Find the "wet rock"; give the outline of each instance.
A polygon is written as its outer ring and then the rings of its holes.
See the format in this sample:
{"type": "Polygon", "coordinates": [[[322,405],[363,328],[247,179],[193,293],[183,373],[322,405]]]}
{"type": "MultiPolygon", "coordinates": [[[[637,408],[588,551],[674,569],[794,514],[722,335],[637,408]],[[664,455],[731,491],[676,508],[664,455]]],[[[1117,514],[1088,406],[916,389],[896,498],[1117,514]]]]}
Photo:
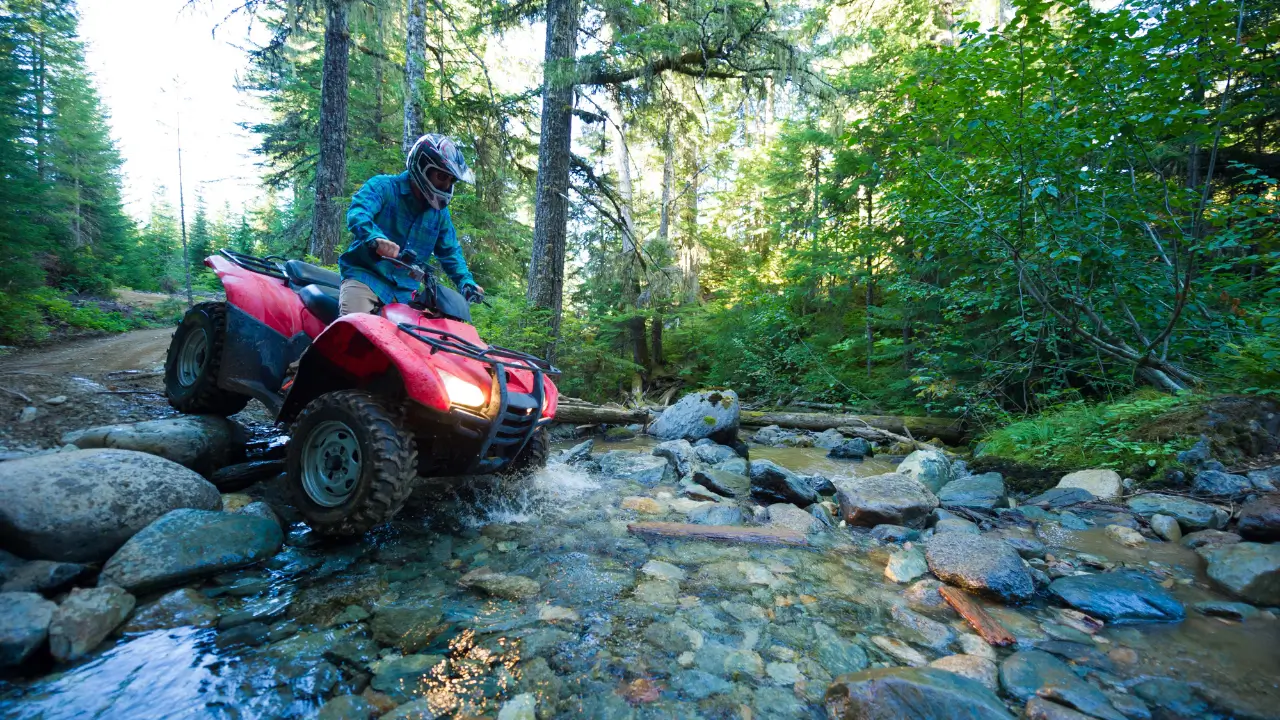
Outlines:
{"type": "Polygon", "coordinates": [[[966,654],[945,656],[929,663],[929,667],[940,669],[978,682],[993,692],[999,690],[998,667],[992,660],[973,655],[966,654]]]}
{"type": "Polygon", "coordinates": [[[768,460],[758,460],[750,463],[751,496],[762,504],[789,503],[805,508],[818,501],[818,495],[811,485],[798,475],[768,460]]]}
{"type": "Polygon", "coordinates": [[[760,428],[751,437],[751,441],[761,445],[772,446],[782,446],[786,440],[790,439],[795,437],[795,433],[784,430],[779,426],[775,425],[771,425],[760,428]]]}
{"type": "Polygon", "coordinates": [[[730,460],[738,458],[736,451],[731,447],[714,443],[709,440],[704,444],[696,445],[693,450],[695,459],[710,466],[714,466],[720,463],[730,460]]]}
{"type": "Polygon", "coordinates": [[[0,484],[6,500],[0,506],[0,543],[29,558],[77,562],[104,561],[128,539],[157,518],[177,508],[221,509],[221,498],[216,488],[191,470],[163,458],[132,451],[106,449],[56,453],[0,463],[0,484]]]}
{"type": "Polygon", "coordinates": [[[1140,572],[1129,570],[1119,570],[1105,573],[1064,577],[1054,581],[1050,586],[1050,593],[1069,606],[1110,623],[1151,622],[1176,622],[1185,618],[1185,611],[1181,603],[1150,577],[1140,572]]]}
{"type": "Polygon", "coordinates": [[[431,698],[424,698],[400,705],[389,712],[381,716],[381,720],[435,720],[440,717],[436,711],[439,701],[431,698]]]}
{"type": "Polygon", "coordinates": [[[1209,716],[1211,708],[1192,686],[1186,683],[1168,678],[1150,678],[1137,683],[1130,688],[1133,693],[1154,707],[1164,711],[1155,713],[1154,717],[1165,718],[1200,718],[1209,716]]]}
{"type": "Polygon", "coordinates": [[[276,523],[280,528],[284,526],[279,516],[275,511],[270,504],[260,501],[255,501],[246,505],[236,512],[240,514],[264,518],[276,523]]]}
{"type": "Polygon", "coordinates": [[[841,514],[848,524],[854,526],[872,527],[883,524],[919,526],[934,508],[938,507],[938,500],[929,489],[910,477],[897,473],[890,473],[876,476],[843,479],[836,482],[841,514]]]}
{"type": "Polygon", "coordinates": [[[621,442],[637,438],[638,432],[630,426],[620,426],[618,427],[612,427],[607,429],[604,434],[604,439],[608,442],[621,442]]]}
{"type": "Polygon", "coordinates": [[[915,540],[920,537],[920,530],[909,528],[903,526],[890,524],[880,524],[872,528],[870,536],[882,542],[893,543],[903,543],[915,540]]]}
{"type": "Polygon", "coordinates": [[[1178,542],[1183,537],[1181,529],[1175,517],[1158,513],[1150,517],[1150,525],[1153,532],[1162,539],[1169,542],[1178,542]]]}
{"type": "Polygon", "coordinates": [[[771,662],[766,665],[766,673],[770,679],[782,686],[792,686],[801,678],[800,671],[796,664],[787,662],[771,662]]]}
{"type": "Polygon", "coordinates": [[[283,537],[278,524],[262,517],[187,509],[172,511],[151,523],[122,546],[103,567],[98,584],[114,584],[134,592],[152,590],[183,583],[189,580],[248,565],[272,556],[281,548],[283,537]]]}
{"type": "Polygon", "coordinates": [[[759,654],[752,650],[737,649],[727,653],[724,659],[724,675],[732,679],[749,677],[754,678],[763,677],[765,670],[763,660],[759,654]]]}
{"type": "Polygon", "coordinates": [[[1113,524],[1105,526],[1104,531],[1109,538],[1122,545],[1129,547],[1143,547],[1146,543],[1146,539],[1142,534],[1128,527],[1113,524]]]}
{"type": "Polygon", "coordinates": [[[215,626],[219,618],[219,612],[205,596],[189,588],[182,588],[168,593],[134,613],[121,630],[125,633],[140,633],[155,630],[189,626],[202,628],[215,626]]]}
{"type": "Polygon", "coordinates": [[[35,593],[25,592],[0,592],[0,668],[20,666],[45,642],[50,624],[57,605],[35,593]]]}
{"type": "Polygon", "coordinates": [[[941,488],[954,479],[954,475],[950,460],[941,451],[929,448],[916,450],[907,456],[897,467],[896,473],[912,479],[924,486],[932,493],[938,492],[941,488]]]}
{"type": "Polygon", "coordinates": [[[742,525],[745,520],[741,509],[733,505],[710,504],[690,511],[687,516],[688,521],[693,524],[712,525],[742,525]]]}
{"type": "Polygon", "coordinates": [[[980,657],[993,662],[998,658],[994,649],[985,639],[970,633],[961,633],[958,634],[956,643],[964,654],[980,657]]]}
{"type": "Polygon", "coordinates": [[[686,440],[680,439],[667,441],[659,444],[653,448],[652,452],[654,456],[663,458],[669,463],[677,478],[687,477],[691,472],[694,456],[694,447],[686,440]]]}
{"type": "Polygon", "coordinates": [[[432,602],[425,601],[417,603],[383,606],[375,608],[371,627],[374,640],[380,644],[394,647],[406,654],[415,653],[424,648],[442,632],[446,627],[442,622],[443,613],[439,606],[432,602]]]}
{"type": "Polygon", "coordinates": [[[922,667],[928,664],[928,659],[917,650],[901,640],[879,635],[870,637],[871,643],[889,656],[902,663],[912,667],[922,667]]]}
{"type": "Polygon", "coordinates": [[[1264,495],[1245,504],[1240,511],[1237,523],[1237,532],[1246,540],[1257,542],[1280,542],[1280,494],[1264,495]]]}
{"type": "Polygon", "coordinates": [[[364,698],[357,695],[341,695],[330,700],[322,706],[317,716],[317,720],[369,720],[381,714],[378,708],[364,698]]]}
{"type": "Polygon", "coordinates": [[[40,592],[46,594],[52,594],[65,589],[86,571],[86,567],[79,564],[40,560],[24,563],[6,574],[6,578],[0,588],[0,592],[40,592]]]}
{"type": "Polygon", "coordinates": [[[1035,559],[1044,557],[1047,549],[1044,543],[1016,529],[1011,528],[990,533],[991,536],[1001,539],[1015,550],[1023,559],[1035,559]]]}
{"type": "Polygon", "coordinates": [[[87,589],[78,588],[73,590],[54,612],[48,630],[50,652],[57,661],[64,662],[80,658],[90,652],[118,626],[122,623],[134,608],[135,598],[120,587],[105,586],[87,589]]]}
{"type": "Polygon", "coordinates": [[[653,498],[644,496],[629,496],[622,498],[620,505],[621,509],[632,511],[642,514],[649,515],[658,515],[665,514],[667,510],[666,506],[661,502],[653,498]]]}
{"type": "Polygon", "coordinates": [[[1209,549],[1238,543],[1243,540],[1239,534],[1219,530],[1207,529],[1189,533],[1183,536],[1180,544],[1190,549],[1199,551],[1203,549],[1209,549]]]}
{"type": "Polygon", "coordinates": [[[1280,490],[1280,465],[1265,469],[1250,471],[1246,474],[1255,489],[1266,492],[1272,492],[1280,490]]]}
{"type": "MultiPolygon", "coordinates": [[[[776,503],[768,506],[769,526],[792,529],[803,533],[816,532],[826,528],[825,524],[809,512],[787,503],[776,503]]],[[[810,508],[820,506],[815,505],[810,508]]]]}
{"type": "Polygon", "coordinates": [[[505,702],[499,712],[497,720],[536,720],[536,699],[534,695],[529,693],[522,693],[505,702]]]}
{"type": "Polygon", "coordinates": [[[818,495],[829,497],[834,496],[837,492],[835,485],[830,479],[822,475],[811,475],[803,476],[805,479],[818,495]]]}
{"type": "Polygon", "coordinates": [[[444,656],[427,654],[414,654],[375,662],[373,668],[375,673],[370,685],[373,689],[389,694],[392,698],[404,701],[426,693],[432,685],[433,676],[447,666],[448,661],[444,656]]]}
{"type": "Polygon", "coordinates": [[[1280,545],[1244,542],[1221,547],[1202,553],[1208,563],[1206,573],[1217,585],[1239,598],[1252,604],[1266,606],[1280,606],[1280,545]]]}
{"type": "Polygon", "coordinates": [[[1218,529],[1226,525],[1229,515],[1225,509],[1187,498],[1156,493],[1150,493],[1131,498],[1127,503],[1128,507],[1140,516],[1149,517],[1158,513],[1175,517],[1184,531],[1207,529],[1218,529]]]}
{"type": "Polygon", "coordinates": [[[744,475],[715,469],[698,469],[693,472],[693,481],[698,484],[724,497],[745,497],[749,494],[751,487],[751,480],[744,475]]]}
{"type": "Polygon", "coordinates": [[[1007,693],[1022,702],[1037,696],[1063,704],[1091,716],[1108,720],[1125,720],[1124,716],[1117,711],[1102,692],[1083,680],[1067,665],[1050,654],[1036,650],[1015,652],[1001,663],[999,673],[1001,685],[1007,693]]]}
{"type": "Polygon", "coordinates": [[[980,534],[980,530],[976,524],[966,519],[957,517],[952,517],[940,520],[936,522],[933,529],[935,534],[941,534],[951,532],[970,534],[975,535],[980,534]]]}
{"type": "Polygon", "coordinates": [[[844,435],[837,429],[829,429],[815,435],[813,442],[815,447],[829,450],[843,443],[846,439],[844,435]]]}
{"type": "Polygon", "coordinates": [[[959,478],[942,487],[937,496],[942,505],[987,510],[991,510],[1006,505],[1006,494],[1003,479],[1000,473],[991,472],[959,478]]]}
{"type": "Polygon", "coordinates": [[[717,390],[687,394],[676,403],[665,410],[662,414],[648,429],[651,434],[663,440],[683,439],[693,441],[703,438],[722,439],[736,435],[739,425],[740,408],[737,396],[732,390],[717,390]]]}
{"type": "Polygon", "coordinates": [[[171,460],[206,476],[226,463],[233,439],[244,432],[224,417],[209,415],[184,415],[179,417],[126,424],[102,426],[64,434],[60,440],[63,445],[72,444],[82,449],[95,449],[106,448],[141,452],[171,460]]]}
{"type": "Polygon", "coordinates": [[[1253,485],[1247,476],[1229,474],[1221,471],[1213,470],[1202,470],[1196,474],[1192,487],[1193,492],[1204,495],[1223,496],[1229,497],[1239,495],[1253,491],[1253,485]]]}
{"type": "Polygon", "coordinates": [[[564,464],[575,465],[583,462],[589,459],[594,446],[594,440],[588,439],[564,451],[558,456],[558,460],[564,464]]]}
{"type": "Polygon", "coordinates": [[[931,720],[948,717],[953,720],[1013,720],[1011,716],[996,696],[979,682],[947,671],[935,668],[882,668],[837,677],[825,693],[824,702],[829,717],[835,720],[931,720]]]}
{"type": "Polygon", "coordinates": [[[1023,505],[1041,507],[1049,509],[1056,509],[1093,501],[1097,499],[1091,492],[1084,488],[1072,487],[1067,488],[1057,487],[1028,499],[1023,505]]]}
{"type": "Polygon", "coordinates": [[[577,612],[569,608],[551,605],[540,606],[538,612],[538,619],[543,622],[552,623],[574,623],[578,622],[582,619],[577,612]]]}
{"type": "Polygon", "coordinates": [[[861,459],[873,453],[870,443],[866,440],[862,438],[853,438],[843,440],[829,449],[828,457],[839,459],[861,459]]]}
{"type": "Polygon", "coordinates": [[[698,669],[693,669],[677,674],[672,680],[672,688],[681,695],[695,701],[700,701],[714,695],[728,693],[734,688],[733,684],[711,673],[698,669]]]}
{"type": "Polygon", "coordinates": [[[678,587],[675,583],[658,580],[640,582],[633,591],[633,597],[639,602],[650,605],[667,606],[673,606],[677,604],[677,593],[678,587]]]}
{"type": "MultiPolygon", "coordinates": [[[[747,476],[749,469],[749,461],[742,457],[737,457],[728,459],[716,464],[713,469],[734,474],[740,476],[747,476]]],[[[749,489],[749,480],[748,482],[748,491],[749,489]]]]}
{"type": "Polygon", "coordinates": [[[890,607],[890,617],[897,625],[910,631],[913,636],[912,640],[933,650],[939,651],[950,645],[955,639],[955,632],[947,626],[906,609],[898,604],[890,607]]]}
{"type": "Polygon", "coordinates": [[[1055,487],[1062,489],[1082,489],[1099,499],[1107,500],[1116,498],[1123,494],[1123,488],[1121,476],[1113,470],[1105,469],[1089,469],[1071,473],[1063,477],[1055,487]]]}
{"type": "Polygon", "coordinates": [[[686,572],[682,569],[672,564],[658,560],[650,560],[641,568],[641,572],[648,576],[661,580],[664,580],[678,583],[686,578],[686,572]]]}
{"type": "Polygon", "coordinates": [[[924,554],[917,546],[898,550],[890,555],[885,570],[885,576],[891,581],[901,583],[909,583],[927,574],[929,570],[924,554]]]}
{"type": "Polygon", "coordinates": [[[815,658],[825,670],[833,675],[857,672],[866,668],[869,662],[866,651],[856,643],[845,640],[832,628],[821,623],[814,623],[814,647],[815,658]]]}
{"type": "Polygon", "coordinates": [[[604,475],[626,481],[632,481],[648,487],[676,481],[675,474],[667,460],[663,458],[629,451],[610,451],[597,458],[604,475]]]}
{"type": "Polygon", "coordinates": [[[1014,549],[1001,540],[995,538],[957,533],[934,535],[927,543],[926,556],[930,570],[943,581],[1004,602],[1023,602],[1030,599],[1035,591],[1034,583],[1022,560],[1014,549]]]}
{"type": "Polygon", "coordinates": [[[677,487],[679,495],[684,499],[692,502],[692,504],[686,503],[679,504],[675,501],[669,501],[673,511],[686,513],[705,502],[719,502],[725,499],[725,496],[721,495],[702,485],[683,478],[677,487]]]}
{"type": "Polygon", "coordinates": [[[1207,601],[1196,603],[1193,607],[1198,613],[1211,617],[1217,617],[1240,621],[1256,617],[1261,613],[1258,609],[1245,603],[1224,601],[1207,601]]]}
{"type": "Polygon", "coordinates": [[[1033,697],[1028,700],[1024,710],[1024,720],[1090,720],[1091,716],[1082,713],[1060,704],[1038,697],[1033,697]]]}
{"type": "Polygon", "coordinates": [[[538,594],[541,588],[537,582],[523,576],[498,573],[487,567],[480,567],[465,574],[457,581],[464,587],[478,589],[490,595],[511,600],[521,600],[530,598],[538,594]]]}

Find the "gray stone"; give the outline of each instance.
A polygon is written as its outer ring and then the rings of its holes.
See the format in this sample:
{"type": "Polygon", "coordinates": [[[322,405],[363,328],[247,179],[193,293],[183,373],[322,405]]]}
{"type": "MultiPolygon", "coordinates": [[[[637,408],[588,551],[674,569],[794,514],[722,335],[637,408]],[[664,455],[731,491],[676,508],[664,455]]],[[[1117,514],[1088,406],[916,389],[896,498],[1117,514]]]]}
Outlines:
{"type": "Polygon", "coordinates": [[[687,477],[692,471],[694,452],[693,446],[685,438],[663,442],[653,448],[652,452],[654,456],[663,458],[669,463],[677,478],[687,477]]]}
{"type": "Polygon", "coordinates": [[[541,588],[537,582],[523,576],[498,573],[487,567],[480,567],[462,576],[458,581],[462,586],[481,590],[487,594],[510,600],[521,600],[530,598],[538,594],[541,588]]]}
{"type": "Polygon", "coordinates": [[[927,488],[930,492],[935,493],[955,478],[950,461],[943,452],[930,448],[916,450],[908,455],[898,466],[896,472],[915,480],[927,488]]]}
{"type": "Polygon", "coordinates": [[[1184,497],[1154,493],[1150,493],[1133,497],[1126,503],[1132,511],[1144,517],[1149,517],[1158,513],[1175,517],[1184,531],[1221,528],[1226,525],[1229,515],[1224,509],[1184,497]]]}
{"type": "Polygon", "coordinates": [[[370,684],[374,689],[385,693],[402,702],[427,693],[439,681],[434,674],[442,664],[447,664],[448,660],[440,655],[414,654],[375,663],[375,674],[370,684]]]}
{"type": "Polygon", "coordinates": [[[979,594],[1008,602],[1023,602],[1029,600],[1035,593],[1034,582],[1017,552],[1005,542],[996,538],[958,533],[948,533],[935,536],[927,542],[926,557],[931,571],[944,582],[973,591],[979,594]]]}
{"type": "Polygon", "coordinates": [[[437,720],[441,717],[436,711],[439,705],[439,700],[432,698],[424,698],[400,705],[386,714],[380,716],[380,720],[437,720]]]}
{"type": "Polygon", "coordinates": [[[821,623],[814,623],[814,642],[813,647],[816,659],[823,669],[832,675],[857,672],[866,668],[868,664],[868,658],[865,650],[857,643],[844,640],[834,629],[821,623]]]}
{"type": "Polygon", "coordinates": [[[57,605],[35,593],[25,592],[0,592],[0,668],[20,666],[45,642],[50,624],[57,605]]]}
{"type": "Polygon", "coordinates": [[[909,583],[927,574],[929,570],[924,554],[916,547],[901,549],[892,553],[889,557],[885,570],[885,575],[889,580],[899,583],[909,583]]]}
{"type": "Polygon", "coordinates": [[[422,601],[376,607],[371,625],[373,639],[382,645],[395,647],[405,654],[415,653],[423,649],[447,627],[442,621],[443,613],[439,605],[429,601],[422,601]]]}
{"type": "Polygon", "coordinates": [[[1105,500],[1117,498],[1123,493],[1123,488],[1121,476],[1113,470],[1105,469],[1089,469],[1071,473],[1063,477],[1057,484],[1057,488],[1066,489],[1084,489],[1097,498],[1105,500]]]}
{"type": "Polygon", "coordinates": [[[1004,660],[1000,667],[1000,682],[1005,691],[1019,701],[1025,701],[1037,696],[1049,699],[1103,720],[1127,720],[1111,704],[1103,693],[1080,678],[1062,661],[1047,653],[1036,650],[1028,650],[1015,653],[1004,660]]]}
{"type": "Polygon", "coordinates": [[[1225,618],[1237,621],[1242,621],[1258,616],[1261,612],[1251,605],[1239,602],[1219,601],[1205,601],[1194,604],[1193,608],[1202,615],[1225,618]]]}
{"type": "Polygon", "coordinates": [[[712,695],[728,693],[734,688],[733,684],[711,673],[698,669],[693,669],[676,674],[672,680],[673,689],[681,695],[695,701],[700,701],[712,695]]]}
{"type": "Polygon", "coordinates": [[[64,662],[80,658],[89,653],[118,626],[122,623],[134,608],[135,598],[120,587],[104,586],[90,589],[77,588],[59,605],[50,622],[48,634],[51,653],[56,660],[64,662]]]}
{"type": "Polygon", "coordinates": [[[1254,491],[1253,483],[1246,476],[1230,474],[1214,470],[1202,470],[1196,474],[1192,487],[1193,492],[1205,495],[1232,497],[1254,491]]]}
{"type": "Polygon", "coordinates": [[[903,526],[890,524],[881,524],[873,527],[870,533],[871,537],[882,542],[895,543],[903,543],[915,540],[920,537],[920,530],[909,528],[903,526]]]}
{"type": "MultiPolygon", "coordinates": [[[[816,532],[825,528],[825,524],[811,513],[788,503],[776,503],[768,506],[769,526],[792,529],[802,533],[816,532]]],[[[814,505],[810,509],[820,506],[814,505]]]]}
{"type": "Polygon", "coordinates": [[[795,473],[768,460],[758,460],[750,463],[751,496],[763,504],[768,504],[780,502],[794,504],[801,507],[807,507],[818,500],[818,494],[806,480],[795,473]]]}
{"type": "Polygon", "coordinates": [[[706,525],[742,525],[745,519],[740,508],[730,505],[713,504],[694,509],[688,513],[687,518],[690,523],[706,525]]]}
{"type": "Polygon", "coordinates": [[[938,499],[926,487],[910,477],[897,473],[890,473],[876,476],[836,480],[841,513],[845,521],[852,526],[872,527],[883,524],[914,526],[922,524],[931,511],[938,506],[938,499]]]}
{"type": "Polygon", "coordinates": [[[665,458],[629,451],[609,451],[597,458],[603,474],[626,481],[632,481],[648,487],[674,482],[676,477],[669,463],[665,458]]]}
{"type": "Polygon", "coordinates": [[[363,697],[356,695],[342,695],[331,699],[322,706],[317,716],[317,720],[369,720],[380,715],[379,709],[363,697]]]}
{"type": "Polygon", "coordinates": [[[990,472],[956,479],[944,486],[936,495],[943,506],[949,506],[987,510],[992,510],[998,507],[1004,507],[1007,501],[1005,487],[1001,473],[990,472]]]}
{"type": "Polygon", "coordinates": [[[0,463],[0,487],[6,500],[0,506],[0,543],[29,558],[77,562],[98,562],[106,559],[131,537],[159,517],[176,508],[221,509],[221,497],[216,488],[194,472],[178,464],[158,457],[131,450],[75,450],[0,463]]]}
{"type": "Polygon", "coordinates": [[[782,446],[797,436],[794,432],[786,431],[776,425],[771,425],[758,429],[751,437],[752,442],[763,445],[770,446],[782,446]]]}
{"type": "Polygon", "coordinates": [[[843,441],[829,449],[828,457],[840,459],[861,459],[872,454],[872,448],[869,442],[862,438],[851,438],[843,441]]]}
{"type": "Polygon", "coordinates": [[[588,439],[562,452],[558,458],[560,462],[571,465],[575,465],[589,459],[595,442],[591,439],[588,439]]]}
{"type": "Polygon", "coordinates": [[[1097,498],[1088,490],[1081,488],[1063,488],[1059,487],[1048,490],[1025,501],[1022,506],[1035,506],[1050,509],[1055,509],[1093,501],[1097,498]]]}
{"type": "Polygon", "coordinates": [[[951,532],[956,532],[975,535],[980,534],[980,530],[976,524],[966,519],[960,518],[948,518],[937,521],[933,529],[935,534],[939,534],[951,532]]]}
{"type": "Polygon", "coordinates": [[[1235,533],[1211,529],[1207,529],[1185,534],[1179,543],[1183,546],[1193,550],[1209,549],[1238,543],[1242,541],[1241,536],[1235,533]]]}
{"type": "Polygon", "coordinates": [[[638,436],[639,431],[630,426],[620,426],[618,427],[611,427],[606,430],[604,434],[604,440],[607,442],[619,442],[633,439],[638,436]]]}
{"type": "Polygon", "coordinates": [[[161,457],[180,464],[206,476],[226,464],[232,443],[239,430],[232,422],[223,417],[211,415],[184,415],[178,417],[134,423],[103,426],[63,434],[61,441],[63,445],[71,444],[82,449],[97,449],[106,448],[141,452],[161,457]]]}
{"type": "Polygon", "coordinates": [[[0,588],[0,592],[38,592],[50,594],[63,590],[84,573],[86,568],[79,564],[40,560],[25,563],[8,573],[0,588]]]}
{"type": "Polygon", "coordinates": [[[710,466],[714,466],[722,462],[738,458],[736,451],[730,447],[717,444],[706,438],[706,444],[698,445],[694,446],[694,457],[698,460],[710,466]]]}
{"type": "Polygon", "coordinates": [[[1153,532],[1159,537],[1168,542],[1178,542],[1183,537],[1181,529],[1176,519],[1172,516],[1157,513],[1150,518],[1150,524],[1153,532]]]}
{"type": "Polygon", "coordinates": [[[1201,718],[1210,716],[1211,707],[1199,695],[1195,688],[1186,683],[1169,678],[1149,678],[1131,686],[1132,693],[1160,710],[1152,715],[1158,718],[1201,718]]]}
{"type": "Polygon", "coordinates": [[[536,720],[536,709],[537,703],[535,695],[530,693],[522,693],[505,702],[499,712],[497,720],[536,720]]]}
{"type": "Polygon", "coordinates": [[[974,655],[964,654],[942,657],[929,663],[929,667],[944,670],[978,682],[993,692],[999,689],[998,667],[992,660],[974,655]]]}
{"type": "Polygon", "coordinates": [[[1110,623],[1153,622],[1176,622],[1185,618],[1185,611],[1181,603],[1150,577],[1140,572],[1131,570],[1119,570],[1111,572],[1087,575],[1076,575],[1057,579],[1050,586],[1049,591],[1067,605],[1110,623]]]}
{"type": "Polygon", "coordinates": [[[1280,493],[1263,496],[1246,503],[1241,509],[1238,516],[1237,531],[1244,539],[1257,542],[1280,542],[1280,493]]]}
{"type": "Polygon", "coordinates": [[[941,651],[955,641],[956,634],[950,627],[895,604],[890,607],[890,616],[897,625],[909,631],[908,638],[913,642],[930,648],[935,651],[941,651]]]}
{"type": "Polygon", "coordinates": [[[820,448],[829,450],[836,447],[845,441],[844,435],[836,429],[828,429],[818,434],[814,439],[814,446],[820,448]]]}
{"type": "Polygon", "coordinates": [[[1252,604],[1266,606],[1280,606],[1280,545],[1242,542],[1206,551],[1203,555],[1208,563],[1206,573],[1217,585],[1239,598],[1252,604]]]}
{"type": "Polygon", "coordinates": [[[254,501],[235,511],[236,513],[264,518],[270,520],[283,528],[283,524],[278,515],[269,503],[259,501],[254,501]]]}
{"type": "Polygon", "coordinates": [[[1015,529],[1006,529],[991,533],[991,536],[1001,539],[1013,548],[1023,559],[1035,559],[1044,557],[1047,549],[1044,543],[1015,529]]]}
{"type": "Polygon", "coordinates": [[[1071,709],[1064,705],[1053,702],[1040,697],[1032,697],[1027,701],[1023,712],[1025,720],[1091,720],[1091,716],[1071,709]]]}
{"type": "Polygon", "coordinates": [[[748,460],[742,457],[736,457],[722,461],[714,466],[715,470],[734,474],[746,477],[749,471],[749,464],[748,460]]]}
{"type": "Polygon", "coordinates": [[[744,475],[713,469],[699,469],[694,471],[692,478],[694,482],[724,497],[745,497],[750,493],[751,483],[749,478],[744,475]]]}
{"type": "Polygon", "coordinates": [[[816,492],[821,496],[834,496],[837,492],[833,482],[828,478],[822,475],[815,474],[813,475],[802,476],[816,492]]]}
{"type": "Polygon", "coordinates": [[[274,555],[281,547],[283,540],[280,525],[270,520],[257,516],[186,509],[172,510],[136,534],[113,555],[103,568],[98,584],[114,584],[134,592],[153,590],[184,583],[190,580],[255,563],[274,555]]]}
{"type": "Polygon", "coordinates": [[[1246,472],[1246,475],[1256,490],[1267,492],[1274,492],[1280,489],[1280,465],[1265,469],[1246,472]]]}
{"type": "Polygon", "coordinates": [[[731,390],[716,390],[693,393],[684,396],[677,403],[666,409],[650,427],[650,433],[663,440],[685,439],[692,441],[708,437],[714,439],[725,438],[736,434],[739,426],[740,407],[736,394],[731,390]]]}
{"type": "Polygon", "coordinates": [[[928,720],[944,718],[952,720],[1013,720],[996,695],[977,681],[937,668],[878,668],[840,676],[834,680],[823,698],[829,719],[836,720],[928,720]]]}

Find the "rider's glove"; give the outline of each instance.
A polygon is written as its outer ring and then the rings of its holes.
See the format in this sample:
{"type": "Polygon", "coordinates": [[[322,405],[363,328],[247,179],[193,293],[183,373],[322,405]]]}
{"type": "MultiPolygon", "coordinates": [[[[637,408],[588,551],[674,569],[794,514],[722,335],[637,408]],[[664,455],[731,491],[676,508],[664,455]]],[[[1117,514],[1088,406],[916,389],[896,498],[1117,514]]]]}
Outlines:
{"type": "Polygon", "coordinates": [[[470,303],[474,304],[483,303],[485,296],[479,287],[471,283],[466,283],[462,289],[462,293],[465,299],[470,303]]]}

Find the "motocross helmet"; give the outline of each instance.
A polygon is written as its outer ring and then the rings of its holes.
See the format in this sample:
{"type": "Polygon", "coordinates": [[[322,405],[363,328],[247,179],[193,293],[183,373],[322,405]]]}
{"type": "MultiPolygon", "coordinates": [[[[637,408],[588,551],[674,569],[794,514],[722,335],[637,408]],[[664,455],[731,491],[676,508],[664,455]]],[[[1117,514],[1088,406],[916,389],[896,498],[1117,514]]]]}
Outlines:
{"type": "Polygon", "coordinates": [[[438,188],[430,181],[428,173],[434,169],[452,176],[455,180],[470,183],[474,183],[474,174],[468,166],[462,153],[453,140],[441,134],[434,133],[421,136],[413,145],[407,156],[406,165],[410,180],[433,209],[442,210],[448,206],[453,194],[452,187],[445,189],[438,188]]]}

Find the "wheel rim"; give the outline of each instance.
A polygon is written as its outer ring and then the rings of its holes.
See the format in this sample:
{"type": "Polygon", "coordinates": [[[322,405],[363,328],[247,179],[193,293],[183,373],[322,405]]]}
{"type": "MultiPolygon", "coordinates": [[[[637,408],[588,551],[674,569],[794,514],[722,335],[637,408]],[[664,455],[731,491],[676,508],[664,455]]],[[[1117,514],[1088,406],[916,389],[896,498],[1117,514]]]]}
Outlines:
{"type": "Polygon", "coordinates": [[[184,387],[189,387],[195,384],[204,368],[208,358],[208,339],[204,328],[197,328],[186,336],[180,352],[178,362],[178,381],[184,387]]]}
{"type": "Polygon", "coordinates": [[[333,507],[343,504],[354,491],[360,476],[361,456],[359,445],[354,432],[343,422],[331,420],[320,423],[309,435],[304,444],[302,456],[302,486],[310,500],[323,507],[333,507]]]}

